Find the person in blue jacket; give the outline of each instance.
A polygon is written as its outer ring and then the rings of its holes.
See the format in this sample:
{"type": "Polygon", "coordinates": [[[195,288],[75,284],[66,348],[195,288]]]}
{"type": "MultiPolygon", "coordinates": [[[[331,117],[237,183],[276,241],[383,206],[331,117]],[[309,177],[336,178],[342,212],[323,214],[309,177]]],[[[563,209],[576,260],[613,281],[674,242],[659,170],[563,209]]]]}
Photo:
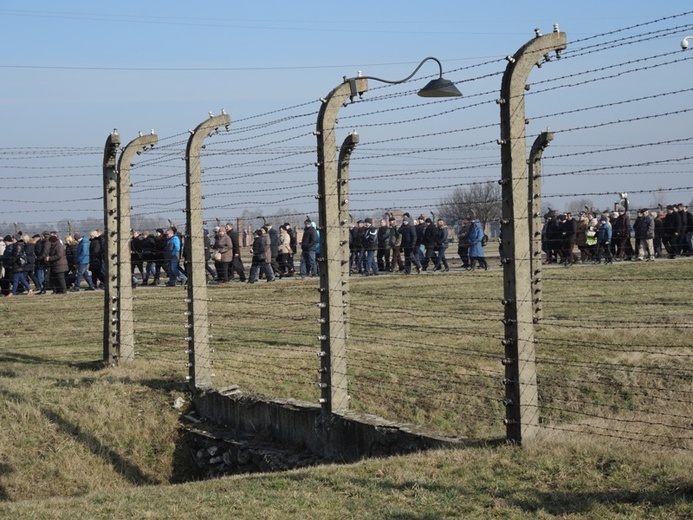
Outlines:
{"type": "Polygon", "coordinates": [[[187,282],[187,276],[182,273],[180,269],[180,263],[181,243],[179,238],[172,228],[169,228],[166,232],[167,239],[166,248],[164,252],[164,258],[167,263],[168,286],[175,286],[178,279],[184,284],[187,282]]]}
{"type": "Polygon", "coordinates": [[[597,231],[598,252],[595,263],[601,263],[602,254],[604,257],[606,265],[613,263],[613,259],[611,251],[612,231],[612,227],[607,216],[602,216],[597,231]]]}
{"type": "Polygon", "coordinates": [[[75,259],[76,276],[75,278],[74,287],[70,290],[77,293],[80,289],[80,286],[83,278],[87,284],[87,290],[93,291],[95,288],[93,281],[88,271],[88,269],[90,262],[90,243],[82,237],[79,233],[75,233],[73,237],[77,244],[77,251],[75,259]]]}
{"type": "Polygon", "coordinates": [[[469,249],[470,265],[466,270],[474,270],[477,263],[479,269],[488,270],[488,266],[484,256],[484,249],[482,243],[484,236],[484,232],[481,224],[479,220],[474,217],[471,222],[471,230],[468,237],[469,249]]]}

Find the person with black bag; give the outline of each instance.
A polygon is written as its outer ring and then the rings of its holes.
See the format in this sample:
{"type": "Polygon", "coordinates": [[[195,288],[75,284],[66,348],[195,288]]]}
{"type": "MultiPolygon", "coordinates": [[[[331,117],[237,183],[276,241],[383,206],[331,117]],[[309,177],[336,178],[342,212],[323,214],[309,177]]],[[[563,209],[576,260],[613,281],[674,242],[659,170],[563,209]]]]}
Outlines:
{"type": "Polygon", "coordinates": [[[25,249],[25,243],[21,235],[15,235],[12,237],[14,244],[12,250],[11,262],[12,272],[12,286],[11,290],[6,297],[12,297],[17,295],[19,284],[21,284],[27,292],[27,296],[31,296],[34,294],[26,277],[26,269],[29,263],[29,262],[25,249]]]}

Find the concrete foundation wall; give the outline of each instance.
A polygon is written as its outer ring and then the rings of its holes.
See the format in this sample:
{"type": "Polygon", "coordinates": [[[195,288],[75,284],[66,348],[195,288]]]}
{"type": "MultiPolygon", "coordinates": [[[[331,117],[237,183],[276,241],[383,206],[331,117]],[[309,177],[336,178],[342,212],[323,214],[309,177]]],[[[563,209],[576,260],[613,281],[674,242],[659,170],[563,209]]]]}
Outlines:
{"type": "Polygon", "coordinates": [[[395,424],[367,414],[335,414],[324,421],[319,406],[293,400],[272,399],[242,392],[236,389],[228,392],[213,390],[198,394],[194,399],[198,414],[205,419],[235,430],[241,434],[254,434],[267,436],[279,443],[300,447],[328,460],[350,462],[364,458],[407,453],[434,448],[464,446],[460,440],[423,432],[407,426],[395,424]]]}

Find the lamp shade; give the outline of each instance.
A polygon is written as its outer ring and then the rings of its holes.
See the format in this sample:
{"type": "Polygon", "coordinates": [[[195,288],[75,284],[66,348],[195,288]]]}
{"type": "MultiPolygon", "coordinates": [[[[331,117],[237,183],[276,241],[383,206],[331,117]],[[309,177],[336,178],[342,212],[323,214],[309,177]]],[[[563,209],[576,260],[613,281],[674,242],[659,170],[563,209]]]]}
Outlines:
{"type": "Polygon", "coordinates": [[[463,95],[452,82],[441,77],[440,78],[432,80],[417,93],[421,97],[459,97],[463,95]]]}

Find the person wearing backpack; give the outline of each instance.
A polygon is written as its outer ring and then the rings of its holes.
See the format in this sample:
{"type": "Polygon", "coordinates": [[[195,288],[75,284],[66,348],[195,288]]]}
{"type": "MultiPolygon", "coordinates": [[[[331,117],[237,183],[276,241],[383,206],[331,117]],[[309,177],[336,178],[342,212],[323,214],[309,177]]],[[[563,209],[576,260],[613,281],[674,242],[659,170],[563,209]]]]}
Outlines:
{"type": "Polygon", "coordinates": [[[34,294],[26,277],[26,271],[29,261],[25,249],[25,243],[21,235],[16,235],[13,237],[14,243],[12,250],[11,264],[13,272],[13,280],[11,292],[8,293],[6,297],[11,297],[16,296],[20,282],[27,292],[27,296],[31,296],[34,294]]]}

